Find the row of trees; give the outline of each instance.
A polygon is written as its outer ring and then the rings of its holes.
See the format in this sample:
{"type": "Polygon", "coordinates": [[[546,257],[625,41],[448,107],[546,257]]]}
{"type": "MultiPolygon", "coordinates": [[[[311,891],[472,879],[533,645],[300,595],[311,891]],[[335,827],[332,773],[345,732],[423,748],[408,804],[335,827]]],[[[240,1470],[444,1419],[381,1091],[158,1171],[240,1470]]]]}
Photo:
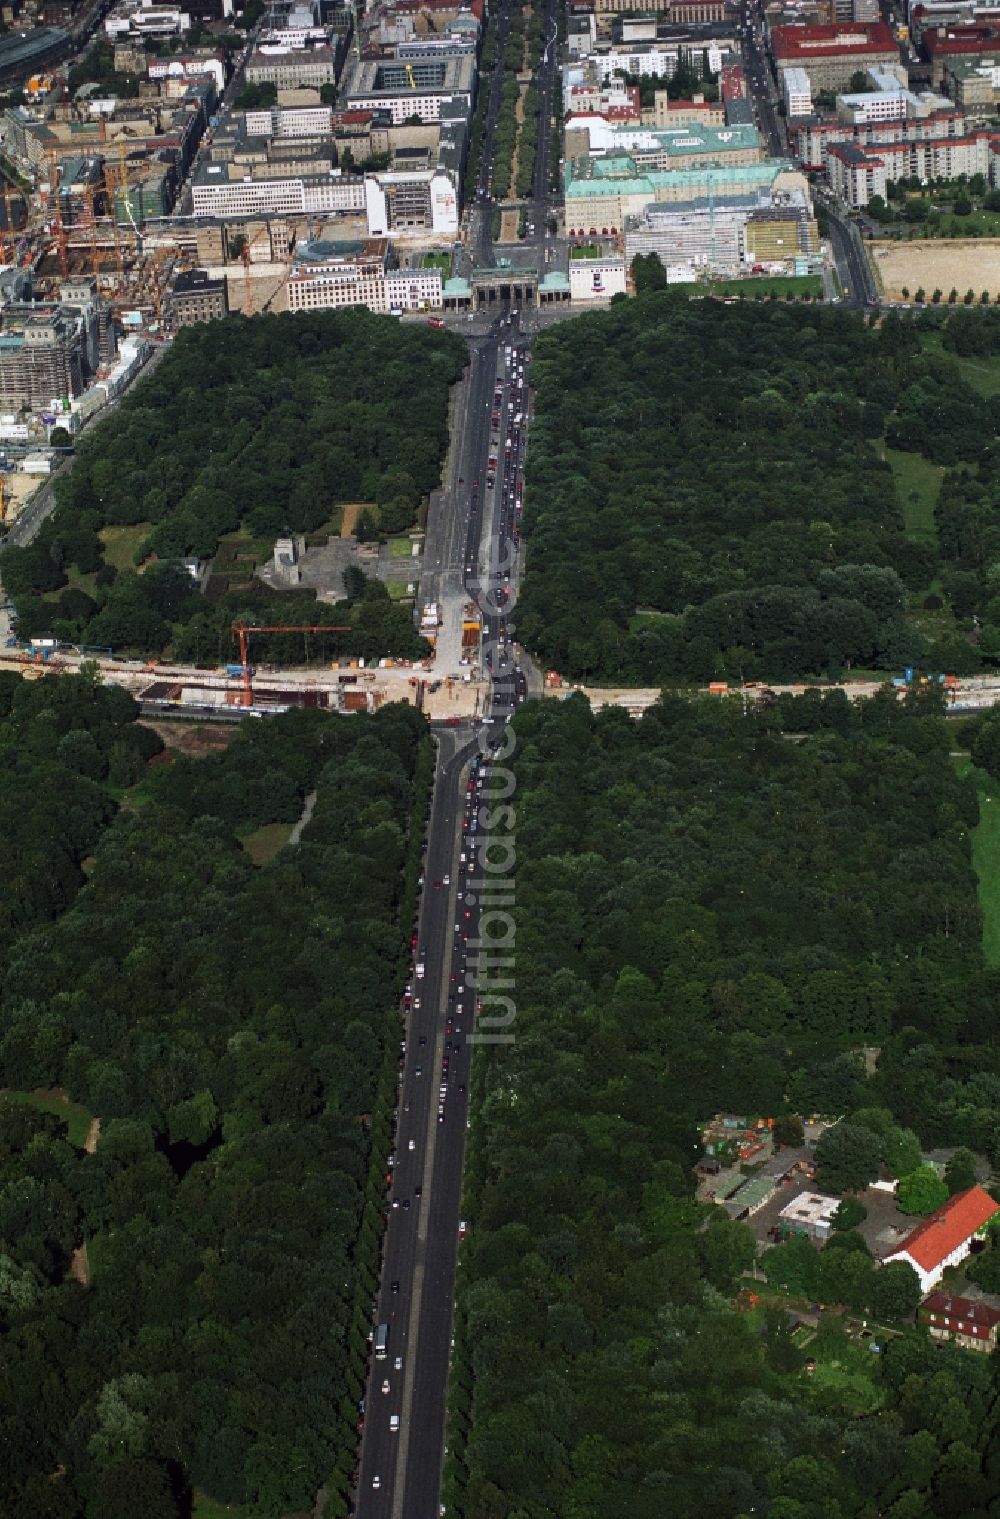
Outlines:
{"type": "Polygon", "coordinates": [[[978,667],[979,657],[959,626],[929,641],[909,614],[912,601],[928,594],[942,567],[938,545],[907,533],[882,442],[950,467],[967,460],[976,486],[992,474],[1000,401],[972,390],[952,357],[926,342],[921,324],[890,315],[876,327],[840,309],[691,302],[687,291],[655,290],[657,270],[646,261],[637,270],[637,284],[655,293],[550,329],[536,343],[533,377],[538,394],[526,500],[527,575],[519,606],[520,637],[551,667],[575,677],[646,683],[732,677],[774,678],[920,663],[943,672],[978,667]]]}
{"type": "Polygon", "coordinates": [[[517,122],[517,107],[520,96],[518,76],[526,66],[533,75],[541,55],[543,6],[537,3],[530,11],[526,22],[523,8],[512,9],[502,62],[504,71],[500,109],[494,132],[493,165],[493,195],[499,199],[506,197],[512,188],[515,153],[518,167],[515,191],[520,196],[529,193],[532,184],[538,125],[538,95],[533,83],[525,94],[523,125],[517,122]]]}
{"type": "MultiPolygon", "coordinates": [[[[177,563],[187,557],[211,559],[223,537],[240,529],[259,539],[313,531],[328,520],[337,502],[375,501],[383,532],[397,532],[411,525],[420,502],[437,483],[447,439],[448,390],[467,359],[463,342],[452,334],[395,322],[360,310],[242,318],[190,327],[179,333],[156,373],[139,384],[110,421],[100,424],[81,442],[72,472],[56,482],[57,506],[30,547],[6,549],[0,567],[24,636],[54,630],[85,644],[157,651],[205,606],[177,563]],[[134,557],[141,574],[118,570],[106,560],[102,529],[125,525],[146,529],[134,557]]],[[[413,653],[412,629],[404,612],[383,608],[378,619],[392,635],[378,652],[413,653]]],[[[237,608],[229,601],[222,613],[230,622],[237,608]]]]}
{"type": "Polygon", "coordinates": [[[24,924],[8,953],[0,991],[0,1064],[6,1086],[61,1088],[101,1119],[100,1143],[91,1155],[73,1149],[51,1117],[0,1102],[0,1318],[5,1350],[0,1419],[6,1431],[0,1509],[21,1519],[179,1519],[190,1512],[192,1490],[265,1516],[308,1510],[325,1483],[328,1516],[346,1513],[382,1228],[385,1159],[391,1140],[405,943],[400,926],[413,912],[430,763],[425,725],[412,708],[392,706],[370,719],[303,713],[242,727],[224,754],[158,768],[99,840],[86,884],[57,922],[24,924]],[[311,792],[316,805],[299,845],[256,868],[239,841],[248,828],[298,819],[311,792]]]}
{"type": "MultiPolygon", "coordinates": [[[[808,1377],[804,1354],[850,1359],[838,1318],[823,1318],[817,1349],[799,1350],[781,1310],[748,1319],[732,1302],[755,1249],[750,1229],[692,1198],[698,1127],[713,1111],[850,1113],[817,1156],[823,1183],[862,1184],[885,1157],[911,1175],[923,1142],[955,1142],[962,1124],[928,1122],[927,1102],[953,1101],[996,1137],[1000,1120],[1000,1054],[991,1007],[1000,983],[984,966],[968,834],[977,812],[974,794],[949,761],[950,740],[933,698],[879,698],[853,709],[841,695],[792,699],[744,716],[738,704],[664,698],[638,724],[616,709],[594,716],[582,698],[525,706],[515,722],[517,877],[515,1042],[477,1055],[457,1338],[451,1392],[446,1507],[471,1519],[534,1515],[661,1519],[666,1501],[678,1519],[726,1519],[755,1512],[796,1519],[985,1514],[998,1469],[996,1365],[906,1334],[867,1362],[872,1395],[860,1406],[850,1379],[808,1377]],[[861,1046],[881,1048],[876,1075],[866,1076],[861,1046]],[[942,1068],[954,1084],[946,1095],[933,1089],[942,1068]],[[851,1134],[868,1148],[851,1160],[851,1134]]],[[[912,1270],[876,1271],[845,1202],[836,1240],[823,1251],[796,1240],[764,1258],[774,1280],[891,1317],[912,1312],[916,1297],[912,1270]]],[[[958,1156],[946,1187],[967,1181],[970,1157],[958,1156]]]]}

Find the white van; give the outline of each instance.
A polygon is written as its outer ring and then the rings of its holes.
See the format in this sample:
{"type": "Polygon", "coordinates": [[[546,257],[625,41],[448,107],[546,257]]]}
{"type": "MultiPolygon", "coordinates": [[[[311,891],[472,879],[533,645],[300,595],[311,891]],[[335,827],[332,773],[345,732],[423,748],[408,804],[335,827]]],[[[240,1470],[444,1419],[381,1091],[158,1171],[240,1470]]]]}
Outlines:
{"type": "Polygon", "coordinates": [[[400,1417],[394,1414],[390,1418],[390,1432],[398,1432],[400,1425],[400,1417]]]}

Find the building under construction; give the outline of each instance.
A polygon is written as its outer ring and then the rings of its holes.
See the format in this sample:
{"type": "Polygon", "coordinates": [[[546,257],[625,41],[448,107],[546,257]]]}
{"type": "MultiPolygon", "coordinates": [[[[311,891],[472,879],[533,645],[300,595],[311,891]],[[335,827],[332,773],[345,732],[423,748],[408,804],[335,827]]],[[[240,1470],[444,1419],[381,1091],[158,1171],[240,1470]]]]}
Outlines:
{"type": "Polygon", "coordinates": [[[116,344],[109,306],[98,294],[94,280],[74,280],[61,287],[58,302],[11,301],[0,308],[0,407],[6,410],[48,410],[54,403],[80,396],[92,377],[114,359],[116,344]]]}

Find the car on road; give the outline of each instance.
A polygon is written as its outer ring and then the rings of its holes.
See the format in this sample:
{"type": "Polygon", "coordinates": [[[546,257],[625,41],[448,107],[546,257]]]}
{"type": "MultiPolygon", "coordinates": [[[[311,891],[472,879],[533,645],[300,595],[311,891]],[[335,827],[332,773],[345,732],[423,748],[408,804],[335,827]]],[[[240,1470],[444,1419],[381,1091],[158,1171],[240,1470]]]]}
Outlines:
{"type": "Polygon", "coordinates": [[[398,1432],[400,1425],[400,1416],[395,1414],[390,1417],[390,1432],[398,1432]]]}
{"type": "Polygon", "coordinates": [[[387,1378],[383,1380],[382,1389],[382,1394],[388,1394],[390,1390],[390,1383],[387,1378]]]}
{"type": "Polygon", "coordinates": [[[399,1372],[402,1368],[402,1356],[396,1356],[394,1360],[394,1369],[399,1372]]]}
{"type": "Polygon", "coordinates": [[[372,1489],[378,1490],[381,1485],[380,1476],[377,1474],[372,1477],[372,1489]]]}
{"type": "Polygon", "coordinates": [[[400,1284],[398,1280],[394,1280],[391,1285],[391,1290],[393,1294],[398,1294],[400,1288],[400,1284]]]}

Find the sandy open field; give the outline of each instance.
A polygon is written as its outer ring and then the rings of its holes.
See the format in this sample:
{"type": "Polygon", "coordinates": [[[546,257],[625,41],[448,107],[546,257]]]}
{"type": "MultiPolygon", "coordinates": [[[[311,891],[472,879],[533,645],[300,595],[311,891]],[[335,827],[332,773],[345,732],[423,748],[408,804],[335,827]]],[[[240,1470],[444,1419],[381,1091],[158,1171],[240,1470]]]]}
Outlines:
{"type": "Polygon", "coordinates": [[[957,289],[960,302],[970,287],[975,291],[977,302],[983,289],[989,290],[992,302],[1000,298],[1000,239],[928,240],[905,243],[874,241],[867,246],[881,278],[887,298],[905,301],[904,286],[908,289],[911,302],[920,286],[924,288],[926,300],[930,302],[934,289],[940,289],[945,302],[952,288],[957,289]]]}

